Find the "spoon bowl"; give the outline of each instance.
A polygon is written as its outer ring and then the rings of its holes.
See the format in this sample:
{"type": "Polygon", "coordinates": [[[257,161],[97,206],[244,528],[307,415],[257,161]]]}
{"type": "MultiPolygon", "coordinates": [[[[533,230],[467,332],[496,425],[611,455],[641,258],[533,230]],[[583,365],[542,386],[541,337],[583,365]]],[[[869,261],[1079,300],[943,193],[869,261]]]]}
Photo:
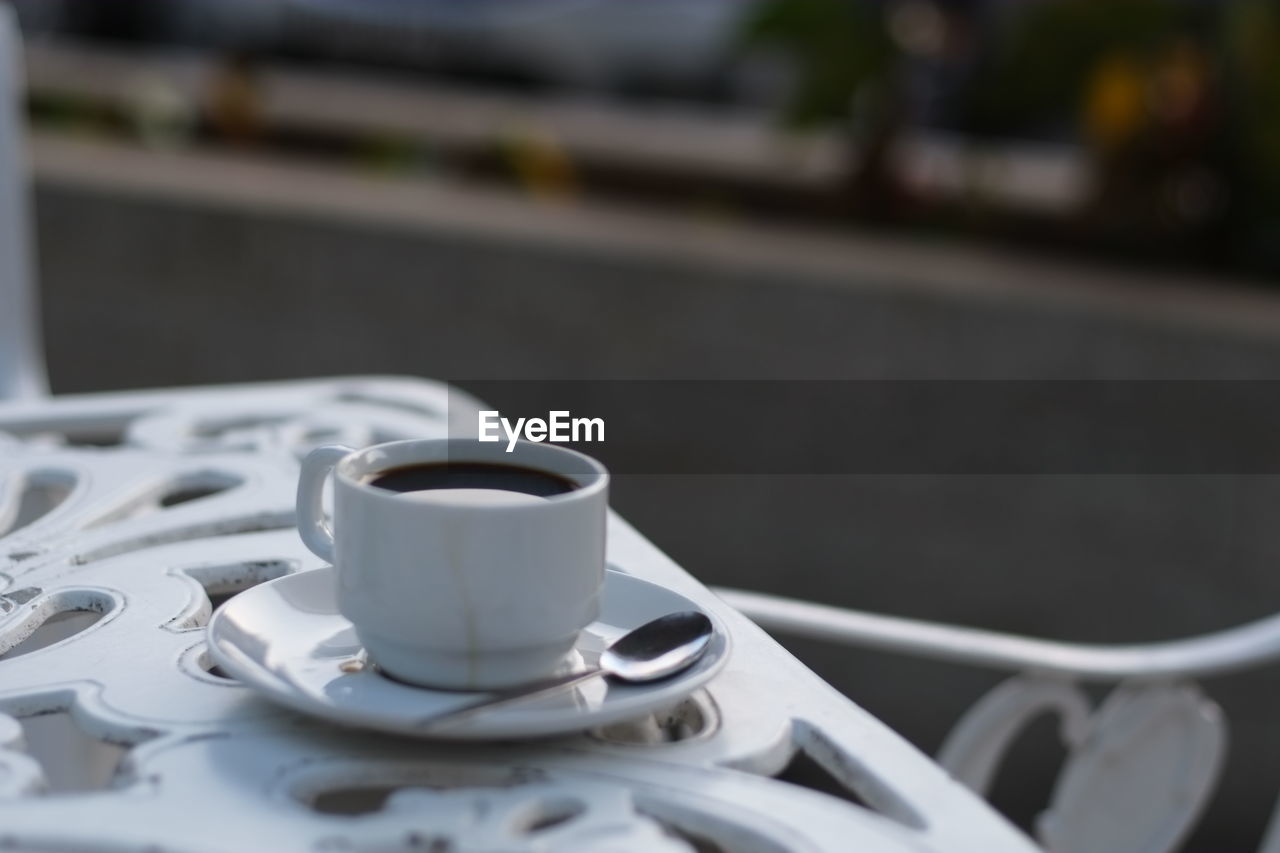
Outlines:
{"type": "Polygon", "coordinates": [[[715,634],[714,624],[704,613],[690,610],[668,614],[645,623],[623,635],[602,652],[598,666],[491,693],[473,702],[418,721],[418,727],[430,730],[456,725],[482,712],[569,688],[601,676],[627,683],[637,684],[661,680],[688,669],[703,656],[715,634]]]}
{"type": "Polygon", "coordinates": [[[607,675],[627,682],[642,683],[672,676],[692,665],[705,651],[714,634],[714,627],[706,615],[697,611],[682,611],[657,618],[629,632],[614,642],[600,656],[599,667],[607,675]]]}

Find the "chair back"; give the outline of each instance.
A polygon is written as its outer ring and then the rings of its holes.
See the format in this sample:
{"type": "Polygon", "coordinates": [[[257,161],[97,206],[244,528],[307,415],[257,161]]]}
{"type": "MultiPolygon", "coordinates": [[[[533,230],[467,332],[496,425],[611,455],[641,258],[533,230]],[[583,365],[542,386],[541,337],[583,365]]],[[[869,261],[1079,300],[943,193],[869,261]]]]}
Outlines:
{"type": "Polygon", "coordinates": [[[44,396],[48,391],[39,321],[38,302],[31,256],[30,200],[23,145],[23,80],[19,34],[11,8],[0,3],[0,400],[20,399],[44,396]]]}

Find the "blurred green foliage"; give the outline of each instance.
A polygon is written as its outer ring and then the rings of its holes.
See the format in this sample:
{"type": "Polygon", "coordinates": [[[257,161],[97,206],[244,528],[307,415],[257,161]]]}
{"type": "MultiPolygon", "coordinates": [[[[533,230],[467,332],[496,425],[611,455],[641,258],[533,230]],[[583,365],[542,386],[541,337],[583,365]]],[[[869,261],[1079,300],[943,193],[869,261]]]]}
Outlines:
{"type": "Polygon", "coordinates": [[[1190,31],[1192,20],[1185,7],[1165,0],[1055,0],[1028,4],[983,48],[978,69],[964,89],[966,119],[973,129],[988,132],[1015,131],[1037,121],[1070,115],[1076,110],[1092,74],[1111,56],[1126,55],[1141,63],[1151,63],[1172,38],[1190,31]]]}
{"type": "Polygon", "coordinates": [[[1225,70],[1224,93],[1230,104],[1228,132],[1232,143],[1227,154],[1260,184],[1253,188],[1269,202],[1266,213],[1273,218],[1278,214],[1274,206],[1280,202],[1280,5],[1272,0],[1238,0],[1225,5],[1221,39],[1225,70]]]}
{"type": "MultiPolygon", "coordinates": [[[[872,155],[878,182],[855,181],[843,190],[856,195],[872,184],[880,197],[911,197],[905,189],[886,194],[885,187],[899,181],[881,143],[900,136],[921,112],[911,102],[920,89],[902,84],[920,66],[946,76],[944,103],[929,104],[930,117],[966,134],[974,146],[1017,139],[1055,140],[1079,145],[1095,175],[1089,203],[1054,227],[1059,237],[1174,259],[1196,258],[1280,273],[1280,0],[1041,0],[997,7],[971,3],[961,7],[936,0],[766,0],[746,23],[742,42],[748,49],[769,48],[788,57],[795,79],[782,119],[792,127],[837,126],[865,143],[849,145],[852,159],[872,155]],[[904,9],[917,21],[921,5],[947,24],[946,46],[933,55],[920,57],[903,34],[904,9]],[[863,121],[866,103],[874,120],[863,121]]],[[[930,206],[930,199],[910,198],[917,209],[930,206]]]]}
{"type": "Polygon", "coordinates": [[[783,119],[789,126],[804,128],[830,122],[845,122],[850,119],[855,95],[867,85],[879,83],[890,73],[898,53],[883,24],[880,10],[867,5],[839,0],[769,0],[756,8],[746,21],[741,40],[743,49],[768,49],[785,53],[793,62],[795,82],[783,119]]]}

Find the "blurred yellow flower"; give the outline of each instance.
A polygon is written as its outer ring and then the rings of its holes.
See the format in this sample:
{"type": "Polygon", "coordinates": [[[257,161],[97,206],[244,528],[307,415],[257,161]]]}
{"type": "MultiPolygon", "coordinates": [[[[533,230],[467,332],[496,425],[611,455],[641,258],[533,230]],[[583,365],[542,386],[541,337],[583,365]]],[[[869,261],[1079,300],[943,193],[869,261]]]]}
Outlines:
{"type": "Polygon", "coordinates": [[[1083,108],[1083,122],[1086,135],[1094,146],[1104,149],[1114,149],[1131,140],[1142,127],[1146,100],[1143,70],[1139,62],[1130,54],[1114,53],[1103,58],[1094,68],[1086,84],[1083,108]]]}
{"type": "Polygon", "coordinates": [[[520,185],[533,196],[545,198],[566,198],[577,195],[578,183],[574,166],[567,152],[553,134],[541,128],[528,126],[518,126],[510,129],[505,137],[503,148],[507,162],[520,185]]]}

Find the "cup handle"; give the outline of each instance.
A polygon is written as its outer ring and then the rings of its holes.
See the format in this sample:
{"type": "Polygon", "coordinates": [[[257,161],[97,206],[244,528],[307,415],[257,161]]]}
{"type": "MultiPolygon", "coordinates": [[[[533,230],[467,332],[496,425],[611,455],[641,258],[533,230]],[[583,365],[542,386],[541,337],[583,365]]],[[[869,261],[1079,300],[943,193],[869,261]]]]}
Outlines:
{"type": "Polygon", "coordinates": [[[329,445],[313,449],[302,462],[298,485],[296,503],[297,525],[300,536],[304,543],[313,553],[332,564],[335,560],[333,530],[324,516],[322,499],[325,480],[334,467],[343,458],[354,450],[343,445],[329,445]]]}

